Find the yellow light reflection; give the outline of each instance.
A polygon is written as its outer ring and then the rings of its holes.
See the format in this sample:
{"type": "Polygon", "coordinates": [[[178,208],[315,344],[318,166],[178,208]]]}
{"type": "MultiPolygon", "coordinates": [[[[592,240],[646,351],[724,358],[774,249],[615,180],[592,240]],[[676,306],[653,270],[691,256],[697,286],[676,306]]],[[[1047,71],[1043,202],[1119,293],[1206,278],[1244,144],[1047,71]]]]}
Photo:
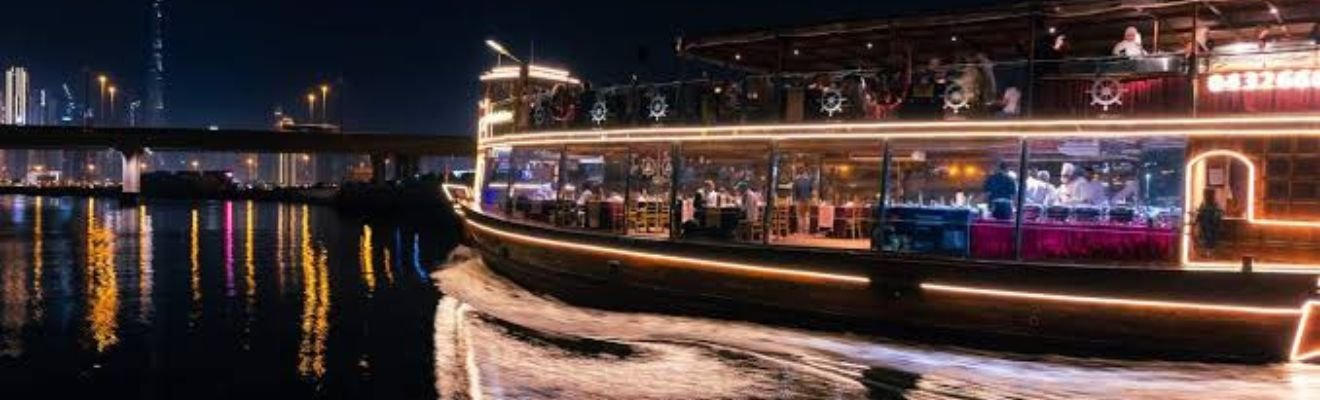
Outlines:
{"type": "MultiPolygon", "coordinates": [[[[0,358],[18,357],[23,353],[23,332],[30,318],[28,314],[28,308],[31,301],[31,294],[28,288],[29,280],[27,274],[26,265],[20,262],[11,263],[5,258],[9,257],[20,258],[20,250],[15,246],[4,246],[0,251],[0,358]]],[[[17,213],[23,212],[22,199],[14,199],[5,206],[13,206],[12,212],[17,213]]]]}
{"type": "Polygon", "coordinates": [[[153,247],[151,235],[152,228],[146,205],[139,205],[137,211],[138,233],[138,276],[139,320],[144,323],[149,322],[153,307],[153,299],[152,301],[154,272],[152,264],[152,251],[153,247]]]}
{"type": "Polygon", "coordinates": [[[118,328],[119,292],[115,262],[115,233],[108,227],[97,226],[95,199],[89,197],[87,205],[86,259],[87,267],[87,318],[92,342],[97,352],[103,352],[118,342],[117,332],[118,328]]]}
{"type": "Polygon", "coordinates": [[[35,200],[34,213],[32,263],[33,273],[32,278],[32,307],[35,320],[42,320],[44,313],[44,291],[43,287],[44,267],[44,245],[43,218],[44,198],[37,196],[35,200]]]}
{"type": "MultiPolygon", "coordinates": [[[[255,317],[256,283],[255,275],[254,246],[254,222],[253,203],[250,199],[245,206],[244,247],[244,284],[245,288],[244,297],[246,309],[246,317],[244,327],[244,334],[250,334],[252,322],[255,317]]],[[[244,343],[245,349],[249,342],[244,339],[244,343]]]]}
{"type": "Polygon", "coordinates": [[[327,316],[330,307],[327,257],[324,250],[318,252],[311,244],[308,217],[308,209],[305,204],[302,209],[300,234],[302,238],[300,248],[302,257],[300,261],[303,285],[303,311],[301,323],[301,336],[298,359],[298,371],[301,376],[319,379],[325,375],[325,350],[329,329],[327,316]]]}
{"type": "Polygon", "coordinates": [[[245,209],[244,250],[244,272],[245,296],[250,308],[255,299],[256,284],[255,277],[254,244],[254,225],[253,202],[249,200],[246,204],[245,209]]]}
{"type": "Polygon", "coordinates": [[[367,287],[369,296],[375,291],[376,281],[373,262],[373,257],[374,251],[372,243],[372,231],[371,227],[367,225],[363,226],[359,249],[363,280],[367,287]]]}

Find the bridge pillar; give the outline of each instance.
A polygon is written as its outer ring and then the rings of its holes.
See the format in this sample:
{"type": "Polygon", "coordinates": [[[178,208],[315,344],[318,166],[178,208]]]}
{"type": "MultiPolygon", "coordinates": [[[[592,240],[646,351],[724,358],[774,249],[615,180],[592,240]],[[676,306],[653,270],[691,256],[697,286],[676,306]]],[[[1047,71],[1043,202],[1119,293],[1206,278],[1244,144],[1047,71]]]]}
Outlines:
{"type": "Polygon", "coordinates": [[[394,157],[395,177],[397,179],[403,179],[415,176],[419,171],[420,157],[415,155],[399,155],[394,157]]]}
{"type": "Polygon", "coordinates": [[[388,179],[388,165],[389,155],[382,153],[374,153],[370,155],[372,167],[372,182],[378,184],[384,184],[388,179]]]}
{"type": "Polygon", "coordinates": [[[140,193],[141,172],[141,168],[145,152],[138,149],[118,149],[122,159],[122,181],[121,192],[126,195],[136,195],[140,193]]]}

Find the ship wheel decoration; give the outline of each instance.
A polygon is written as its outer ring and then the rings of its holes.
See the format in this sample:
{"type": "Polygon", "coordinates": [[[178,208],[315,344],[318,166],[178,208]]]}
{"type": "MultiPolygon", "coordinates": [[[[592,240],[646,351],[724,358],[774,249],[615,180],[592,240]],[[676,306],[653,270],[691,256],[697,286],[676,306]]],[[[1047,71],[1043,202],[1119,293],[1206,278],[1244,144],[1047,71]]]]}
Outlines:
{"type": "Polygon", "coordinates": [[[824,113],[831,117],[838,113],[842,112],[847,100],[844,96],[841,91],[834,87],[824,88],[820,103],[820,112],[824,113]]]}
{"type": "Polygon", "coordinates": [[[532,117],[535,125],[540,126],[546,125],[550,121],[549,105],[547,101],[542,100],[537,102],[534,108],[532,117]]]}
{"type": "Polygon", "coordinates": [[[959,114],[962,110],[970,108],[971,99],[966,90],[960,84],[954,83],[947,86],[944,93],[944,103],[943,108],[950,110],[955,114],[959,114]]]}
{"type": "Polygon", "coordinates": [[[1121,82],[1112,78],[1100,78],[1093,81],[1091,88],[1088,92],[1091,96],[1091,105],[1101,106],[1104,111],[1109,111],[1110,107],[1122,105],[1122,96],[1126,91],[1121,82]]]}
{"type": "Polygon", "coordinates": [[[649,117],[655,119],[656,122],[660,122],[660,120],[666,117],[668,113],[669,106],[666,101],[665,96],[661,95],[654,95],[651,99],[648,109],[649,117]]]}
{"type": "Polygon", "coordinates": [[[605,100],[596,100],[589,112],[592,122],[598,126],[603,125],[607,120],[609,111],[608,106],[605,100]]]}

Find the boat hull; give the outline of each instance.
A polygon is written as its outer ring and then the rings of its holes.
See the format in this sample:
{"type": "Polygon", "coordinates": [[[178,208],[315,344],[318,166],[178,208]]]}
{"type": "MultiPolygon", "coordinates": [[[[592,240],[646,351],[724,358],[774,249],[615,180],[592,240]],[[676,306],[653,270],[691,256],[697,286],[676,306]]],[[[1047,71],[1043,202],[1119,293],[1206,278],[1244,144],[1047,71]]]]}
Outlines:
{"type": "Polygon", "coordinates": [[[1315,274],[1245,274],[1123,268],[1086,268],[977,261],[902,258],[862,252],[641,240],[525,225],[469,211],[464,214],[470,241],[491,268],[520,284],[576,304],[614,309],[692,313],[834,329],[859,330],[921,341],[1020,351],[1126,358],[1260,362],[1286,360],[1296,351],[1295,337],[1311,337],[1311,327],[1301,326],[1303,307],[1317,287],[1315,274]]]}

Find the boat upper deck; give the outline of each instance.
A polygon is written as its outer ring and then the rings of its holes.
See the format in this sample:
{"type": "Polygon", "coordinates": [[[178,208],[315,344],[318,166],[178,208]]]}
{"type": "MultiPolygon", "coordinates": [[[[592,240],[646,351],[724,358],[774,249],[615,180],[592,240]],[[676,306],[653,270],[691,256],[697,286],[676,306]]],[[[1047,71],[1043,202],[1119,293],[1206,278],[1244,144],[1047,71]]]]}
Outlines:
{"type": "Polygon", "coordinates": [[[683,64],[666,82],[602,85],[556,70],[533,65],[524,81],[510,66],[484,79],[487,101],[482,103],[482,137],[531,132],[652,128],[881,123],[921,121],[1138,119],[1309,113],[1320,108],[1320,9],[1311,1],[1208,0],[1204,1],[1087,1],[1026,3],[998,8],[922,16],[906,16],[686,37],[676,46],[683,64]]]}

